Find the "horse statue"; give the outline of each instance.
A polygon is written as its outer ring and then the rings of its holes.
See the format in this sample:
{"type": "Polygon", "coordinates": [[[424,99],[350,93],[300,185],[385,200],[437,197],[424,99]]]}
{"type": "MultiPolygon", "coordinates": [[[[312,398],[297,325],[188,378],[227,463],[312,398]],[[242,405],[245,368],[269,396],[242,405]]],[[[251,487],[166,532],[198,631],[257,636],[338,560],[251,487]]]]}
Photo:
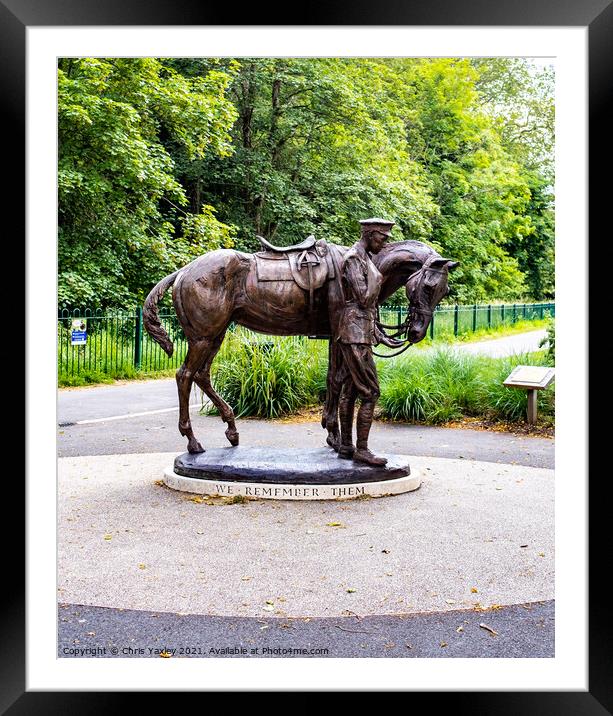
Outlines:
{"type": "MultiPolygon", "coordinates": [[[[188,453],[205,452],[193,433],[189,412],[189,397],[194,382],[211,400],[228,426],[225,435],[233,447],[239,444],[233,409],[214,389],[210,377],[211,365],[232,322],[260,333],[285,336],[300,335],[329,339],[335,334],[339,297],[339,263],[348,247],[328,243],[310,236],[298,245],[277,248],[261,237],[262,251],[253,254],[231,249],[218,249],[205,254],[161,280],[149,293],[143,307],[143,322],[147,331],[170,357],[174,347],[159,318],[157,304],[165,292],[172,286],[172,300],[180,324],[188,342],[188,352],[176,375],[179,399],[179,431],[188,441],[188,453]]],[[[407,319],[401,326],[395,328],[409,346],[424,338],[434,310],[442,298],[448,294],[448,272],[459,264],[443,257],[423,242],[406,240],[389,243],[372,259],[384,278],[378,299],[381,304],[399,288],[404,285],[409,303],[407,319]]],[[[336,397],[328,395],[321,425],[328,430],[328,444],[332,445],[338,430],[336,397]]],[[[329,375],[328,388],[334,377],[329,375]]]]}

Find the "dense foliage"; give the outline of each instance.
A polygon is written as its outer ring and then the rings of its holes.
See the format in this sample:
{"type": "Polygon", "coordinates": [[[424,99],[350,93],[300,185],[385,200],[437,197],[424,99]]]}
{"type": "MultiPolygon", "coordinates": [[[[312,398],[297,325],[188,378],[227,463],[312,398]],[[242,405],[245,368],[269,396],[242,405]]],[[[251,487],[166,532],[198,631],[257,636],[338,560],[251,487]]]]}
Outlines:
{"type": "Polygon", "coordinates": [[[412,59],[83,59],[60,59],[58,87],[59,168],[59,299],[61,305],[129,306],[141,300],[156,281],[203,252],[222,246],[256,250],[258,233],[282,245],[298,241],[310,233],[347,246],[357,240],[359,219],[377,214],[397,221],[393,237],[423,240],[462,264],[454,274],[452,300],[467,302],[553,297],[553,79],[551,69],[537,70],[524,60],[412,59]]]}

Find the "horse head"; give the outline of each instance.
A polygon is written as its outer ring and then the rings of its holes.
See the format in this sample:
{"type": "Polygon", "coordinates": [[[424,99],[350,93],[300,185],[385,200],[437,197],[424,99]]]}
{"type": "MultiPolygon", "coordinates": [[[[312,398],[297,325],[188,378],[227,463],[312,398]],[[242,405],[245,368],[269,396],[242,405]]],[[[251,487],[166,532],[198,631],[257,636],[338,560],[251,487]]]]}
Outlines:
{"type": "Polygon", "coordinates": [[[459,262],[454,261],[435,255],[427,258],[421,267],[410,276],[405,285],[406,294],[409,302],[407,339],[412,343],[416,343],[422,340],[425,336],[435,308],[443,298],[449,294],[448,279],[449,272],[458,266],[459,262]]]}

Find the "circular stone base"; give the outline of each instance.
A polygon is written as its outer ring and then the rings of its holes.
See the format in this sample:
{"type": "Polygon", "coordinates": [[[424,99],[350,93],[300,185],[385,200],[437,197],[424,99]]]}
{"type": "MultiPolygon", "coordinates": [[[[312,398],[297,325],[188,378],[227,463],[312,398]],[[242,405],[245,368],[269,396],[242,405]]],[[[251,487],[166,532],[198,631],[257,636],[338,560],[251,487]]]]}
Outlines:
{"type": "Polygon", "coordinates": [[[331,448],[324,448],[313,450],[247,448],[219,448],[195,455],[184,453],[175,459],[174,467],[165,469],[163,481],[170,488],[181,491],[215,496],[289,500],[338,500],[399,494],[417,489],[421,483],[421,473],[411,474],[407,455],[384,455],[388,461],[386,465],[378,467],[339,458],[331,448]]]}
{"type": "Polygon", "coordinates": [[[285,484],[226,481],[216,481],[177,475],[171,467],[165,469],[163,481],[168,487],[180,491],[219,497],[233,497],[241,494],[245,498],[288,500],[343,500],[359,498],[363,496],[378,497],[399,494],[417,489],[421,484],[421,477],[420,473],[391,480],[375,482],[344,484],[311,484],[299,483],[285,484]]]}

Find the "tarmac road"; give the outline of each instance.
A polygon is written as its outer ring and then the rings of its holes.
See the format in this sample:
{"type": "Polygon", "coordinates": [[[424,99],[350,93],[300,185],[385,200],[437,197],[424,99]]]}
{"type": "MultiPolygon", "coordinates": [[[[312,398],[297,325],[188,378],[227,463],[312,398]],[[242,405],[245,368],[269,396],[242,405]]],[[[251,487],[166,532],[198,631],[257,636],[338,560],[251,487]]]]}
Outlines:
{"type": "MultiPolygon", "coordinates": [[[[370,442],[383,452],[516,464],[554,469],[555,445],[552,439],[481,430],[461,429],[379,422],[373,424],[370,442]]],[[[174,451],[178,454],[186,450],[186,442],[177,429],[178,412],[171,412],[138,416],[120,420],[63,426],[58,429],[58,453],[60,457],[91,455],[166,452],[174,451]]],[[[281,445],[285,447],[322,447],[325,443],[325,432],[317,421],[297,422],[251,419],[239,419],[237,423],[242,446],[281,445]]],[[[191,414],[194,432],[205,448],[225,447],[229,445],[224,435],[225,425],[219,417],[198,415],[197,408],[192,407],[191,414]]]]}
{"type": "MultiPolygon", "coordinates": [[[[93,656],[100,658],[159,658],[162,650],[176,658],[287,658],[293,656],[304,658],[376,657],[389,658],[546,658],[554,655],[554,602],[548,601],[507,607],[493,611],[477,612],[472,610],[400,616],[351,616],[331,619],[251,618],[186,615],[63,604],[59,607],[60,623],[59,657],[74,658],[93,656]],[[304,650],[301,654],[287,650],[304,650]]],[[[399,689],[410,684],[399,684],[399,689]]]]}

